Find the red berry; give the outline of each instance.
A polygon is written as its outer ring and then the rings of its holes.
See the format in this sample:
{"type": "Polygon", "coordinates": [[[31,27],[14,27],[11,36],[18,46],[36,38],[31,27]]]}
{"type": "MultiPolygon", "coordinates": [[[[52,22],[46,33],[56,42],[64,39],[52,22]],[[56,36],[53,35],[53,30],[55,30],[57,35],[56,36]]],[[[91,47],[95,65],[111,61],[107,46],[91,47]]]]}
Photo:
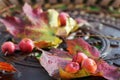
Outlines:
{"type": "Polygon", "coordinates": [[[25,38],[21,40],[19,44],[19,47],[21,51],[25,53],[29,53],[32,52],[33,48],[34,48],[34,44],[32,40],[28,38],[25,38]]]}
{"type": "Polygon", "coordinates": [[[8,54],[13,54],[15,50],[15,46],[14,43],[9,41],[9,42],[2,43],[4,44],[1,46],[1,48],[3,53],[8,54]]]}
{"type": "Polygon", "coordinates": [[[71,61],[78,62],[80,64],[84,59],[88,58],[87,55],[86,55],[83,53],[80,52],[78,53],[77,54],[73,56],[73,60],[71,61]]]}
{"type": "Polygon", "coordinates": [[[66,65],[65,70],[65,71],[70,73],[74,73],[78,72],[80,68],[79,63],[75,62],[70,62],[70,63],[66,65]]]}
{"type": "Polygon", "coordinates": [[[67,21],[67,17],[69,16],[67,13],[63,12],[61,12],[58,17],[58,18],[60,22],[60,26],[65,26],[67,21]]]}
{"type": "Polygon", "coordinates": [[[95,61],[93,59],[87,58],[84,60],[83,59],[82,66],[81,64],[82,68],[83,68],[87,71],[91,73],[95,73],[97,69],[97,65],[95,61]]]}

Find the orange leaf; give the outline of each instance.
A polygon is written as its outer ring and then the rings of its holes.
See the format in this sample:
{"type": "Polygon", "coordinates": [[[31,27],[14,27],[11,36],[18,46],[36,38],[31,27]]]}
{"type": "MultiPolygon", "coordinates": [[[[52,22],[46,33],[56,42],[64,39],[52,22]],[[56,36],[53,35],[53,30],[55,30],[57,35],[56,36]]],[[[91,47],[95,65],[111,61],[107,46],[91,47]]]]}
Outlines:
{"type": "Polygon", "coordinates": [[[10,64],[5,62],[0,62],[0,70],[4,70],[9,72],[13,72],[17,70],[10,64]]]}

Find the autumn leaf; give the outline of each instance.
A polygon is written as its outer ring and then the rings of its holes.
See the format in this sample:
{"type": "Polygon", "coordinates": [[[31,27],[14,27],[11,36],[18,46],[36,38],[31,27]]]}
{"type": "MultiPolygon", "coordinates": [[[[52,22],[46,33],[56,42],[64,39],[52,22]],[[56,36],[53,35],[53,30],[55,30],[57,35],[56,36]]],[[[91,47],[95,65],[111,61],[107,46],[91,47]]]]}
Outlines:
{"type": "Polygon", "coordinates": [[[58,49],[53,48],[53,50],[52,48],[49,52],[47,51],[42,50],[42,54],[40,58],[39,59],[39,60],[41,64],[48,73],[49,75],[55,78],[60,78],[67,79],[78,78],[93,75],[91,74],[84,69],[81,69],[76,73],[75,74],[66,72],[64,69],[66,65],[72,61],[72,57],[69,53],[69,52],[58,49]],[[53,67],[55,68],[52,68],[53,67]]]}
{"type": "Polygon", "coordinates": [[[58,16],[59,14],[56,10],[52,9],[48,9],[47,11],[48,15],[49,23],[48,21],[49,26],[55,28],[59,26],[58,16]]]}
{"type": "Polygon", "coordinates": [[[78,72],[74,73],[70,73],[66,71],[64,70],[66,69],[64,69],[66,65],[72,61],[72,56],[69,54],[70,53],[59,49],[54,49],[56,48],[52,49],[49,52],[47,51],[42,50],[42,52],[41,57],[38,58],[41,64],[51,77],[54,77],[56,79],[60,78],[64,79],[68,79],[79,78],[90,76],[98,76],[103,77],[109,80],[119,80],[120,78],[120,73],[119,68],[109,64],[103,60],[101,59],[100,61],[99,59],[97,60],[95,59],[97,65],[97,69],[95,73],[91,73],[86,70],[83,68],[81,68],[78,72]]]}
{"type": "MultiPolygon", "coordinates": [[[[65,64],[69,63],[72,60],[67,58],[69,58],[69,56],[66,56],[66,57],[65,56],[64,57],[61,56],[60,58],[58,55],[59,55],[59,53],[56,53],[53,50],[52,53],[51,52],[47,52],[47,51],[42,50],[42,54],[41,57],[39,58],[40,64],[44,67],[45,70],[47,71],[50,76],[54,77],[54,78],[59,78],[60,76],[59,76],[59,64],[60,66],[65,66],[65,64]],[[61,64],[61,65],[60,64],[61,64]],[[49,65],[49,66],[48,66],[49,65]]],[[[61,52],[61,54],[64,54],[64,55],[67,54],[67,52],[61,50],[58,51],[61,52]],[[66,53],[64,54],[64,53],[66,53]]]]}
{"type": "Polygon", "coordinates": [[[94,47],[90,45],[85,41],[81,38],[76,38],[72,40],[66,40],[67,46],[67,50],[73,55],[79,52],[82,52],[86,54],[87,56],[92,57],[100,57],[100,54],[98,50],[94,47]]]}
{"type": "Polygon", "coordinates": [[[66,79],[70,79],[83,77],[91,76],[91,74],[90,74],[83,69],[80,70],[76,73],[70,73],[66,72],[63,68],[59,68],[59,73],[61,78],[66,79]]]}
{"type": "Polygon", "coordinates": [[[16,69],[10,64],[6,62],[0,62],[0,70],[6,71],[9,72],[16,72],[16,69]]]}
{"type": "Polygon", "coordinates": [[[27,17],[31,21],[31,23],[33,23],[34,25],[42,25],[43,23],[46,23],[47,24],[48,23],[48,17],[47,17],[47,13],[46,12],[43,12],[42,8],[38,7],[34,9],[28,3],[25,3],[23,7],[23,10],[27,17]],[[41,24],[42,23],[42,24],[41,24]]]}
{"type": "Polygon", "coordinates": [[[15,36],[20,33],[22,33],[23,34],[25,29],[23,27],[25,26],[24,21],[23,21],[17,17],[6,16],[4,19],[0,18],[0,22],[2,22],[5,26],[7,30],[8,32],[9,30],[9,34],[10,33],[14,36],[15,36]]]}
{"type": "Polygon", "coordinates": [[[97,65],[98,67],[97,72],[101,73],[101,76],[109,80],[119,80],[120,78],[120,73],[119,68],[109,64],[103,60],[99,60],[101,61],[97,61],[97,65]]]}
{"type": "Polygon", "coordinates": [[[58,27],[55,34],[59,36],[62,36],[67,37],[70,33],[71,32],[72,32],[77,29],[78,29],[78,26],[76,22],[73,18],[69,17],[67,17],[66,25],[61,27],[58,27]]]}

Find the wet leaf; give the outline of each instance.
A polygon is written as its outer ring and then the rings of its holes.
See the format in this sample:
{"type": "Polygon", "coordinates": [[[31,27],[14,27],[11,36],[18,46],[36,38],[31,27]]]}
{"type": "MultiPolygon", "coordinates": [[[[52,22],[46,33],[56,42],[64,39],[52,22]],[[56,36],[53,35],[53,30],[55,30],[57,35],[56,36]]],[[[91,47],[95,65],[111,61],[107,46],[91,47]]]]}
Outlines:
{"type": "MultiPolygon", "coordinates": [[[[49,75],[57,79],[57,78],[62,78],[62,79],[73,79],[73,78],[81,78],[81,77],[87,77],[87,76],[100,76],[100,77],[103,77],[109,80],[119,80],[120,79],[120,72],[118,67],[115,67],[115,66],[111,65],[104,61],[103,59],[99,59],[99,57],[96,58],[93,58],[95,61],[97,65],[97,69],[95,73],[90,73],[86,70],[84,68],[82,68],[77,73],[69,73],[64,70],[65,66],[72,61],[72,57],[74,57],[69,52],[65,51],[64,50],[56,49],[55,48],[50,50],[49,52],[43,51],[43,52],[40,58],[40,62],[44,68],[46,69],[46,70],[49,73],[49,75]],[[52,67],[55,67],[51,70],[52,67]],[[48,67],[47,65],[49,65],[48,67]]],[[[94,50],[92,51],[91,48],[88,48],[91,47],[90,44],[89,47],[85,47],[89,45],[86,43],[85,44],[82,44],[78,46],[81,46],[82,45],[82,47],[80,47],[87,50],[89,50],[89,53],[90,55],[88,55],[89,56],[92,58],[94,56],[93,53],[90,52],[94,52],[94,50]],[[87,44],[86,46],[85,44],[87,44]],[[92,57],[91,57],[92,56],[92,57]]],[[[70,45],[73,45],[72,48],[76,47],[74,45],[76,45],[76,41],[70,45]],[[74,47],[73,46],[74,46],[74,47]]],[[[81,37],[78,41],[80,41],[80,42],[85,42],[85,41],[82,41],[81,37]]],[[[79,43],[77,43],[78,45],[79,43]]],[[[97,49],[94,49],[97,50],[97,49]]],[[[73,41],[72,41],[73,42],[73,41]]],[[[69,47],[69,46],[68,46],[69,47]]]]}
{"type": "MultiPolygon", "coordinates": [[[[40,58],[39,57],[40,63],[48,73],[50,76],[58,78],[59,76],[59,65],[62,66],[63,66],[69,62],[72,60],[70,60],[65,58],[69,58],[69,56],[63,57],[59,57],[58,54],[60,53],[53,53],[55,52],[52,53],[45,51],[42,50],[42,54],[40,58]],[[60,65],[61,64],[63,65],[60,65]],[[48,67],[48,65],[49,65],[49,66],[48,67]]],[[[66,52],[60,50],[58,51],[61,52],[62,55],[62,51],[64,53],[66,52]]],[[[64,55],[65,55],[66,54],[64,54],[64,55]]]]}
{"type": "Polygon", "coordinates": [[[86,54],[87,56],[92,57],[99,57],[100,55],[99,51],[94,47],[90,45],[85,41],[81,38],[76,38],[72,40],[66,40],[67,46],[67,50],[73,55],[79,52],[82,52],[86,54]]]}

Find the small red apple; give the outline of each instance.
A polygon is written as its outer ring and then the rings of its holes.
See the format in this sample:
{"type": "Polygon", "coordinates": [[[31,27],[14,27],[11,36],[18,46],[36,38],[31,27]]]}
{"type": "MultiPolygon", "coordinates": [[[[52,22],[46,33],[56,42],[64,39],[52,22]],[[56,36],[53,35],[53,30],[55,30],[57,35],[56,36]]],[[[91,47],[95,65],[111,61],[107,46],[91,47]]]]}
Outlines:
{"type": "Polygon", "coordinates": [[[61,12],[58,17],[58,18],[60,22],[60,26],[65,26],[67,22],[67,18],[69,15],[67,13],[63,12],[61,12]]]}
{"type": "Polygon", "coordinates": [[[73,56],[73,60],[71,61],[78,62],[80,65],[81,63],[84,59],[88,58],[87,55],[86,55],[83,53],[80,52],[78,53],[73,56]]]}
{"type": "Polygon", "coordinates": [[[74,73],[78,72],[80,68],[79,63],[75,62],[71,62],[65,66],[65,71],[70,73],[74,73]]]}
{"type": "Polygon", "coordinates": [[[13,54],[15,50],[15,46],[13,42],[8,41],[8,42],[3,43],[3,45],[1,47],[2,52],[6,54],[4,55],[9,54],[7,55],[12,54],[13,54]]]}
{"type": "Polygon", "coordinates": [[[25,38],[21,40],[19,44],[19,47],[21,51],[25,53],[29,53],[32,52],[33,48],[34,48],[34,44],[32,40],[28,38],[25,38]]]}
{"type": "Polygon", "coordinates": [[[95,73],[97,69],[97,65],[95,61],[93,59],[87,58],[84,60],[83,61],[81,65],[82,67],[83,68],[87,71],[91,73],[95,73]]]}

